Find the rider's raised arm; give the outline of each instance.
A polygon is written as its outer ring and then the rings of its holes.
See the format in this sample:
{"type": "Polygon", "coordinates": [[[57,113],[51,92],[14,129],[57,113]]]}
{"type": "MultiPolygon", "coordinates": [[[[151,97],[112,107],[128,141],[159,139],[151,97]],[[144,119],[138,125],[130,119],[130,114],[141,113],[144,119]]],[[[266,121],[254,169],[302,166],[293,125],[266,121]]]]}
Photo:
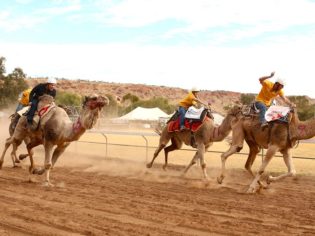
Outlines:
{"type": "Polygon", "coordinates": [[[264,76],[260,78],[259,79],[260,83],[263,84],[263,81],[267,79],[272,78],[274,76],[275,72],[270,72],[272,73],[268,76],[264,76]]]}

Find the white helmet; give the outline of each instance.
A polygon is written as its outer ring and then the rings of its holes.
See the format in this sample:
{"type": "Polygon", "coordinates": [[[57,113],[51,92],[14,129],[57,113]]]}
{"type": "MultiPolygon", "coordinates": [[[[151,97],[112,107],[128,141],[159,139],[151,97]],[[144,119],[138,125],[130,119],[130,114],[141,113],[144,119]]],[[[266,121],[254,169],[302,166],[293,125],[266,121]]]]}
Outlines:
{"type": "Polygon", "coordinates": [[[196,87],[192,87],[191,91],[194,92],[201,92],[199,91],[201,90],[196,87]]]}
{"type": "Polygon", "coordinates": [[[285,86],[285,82],[284,79],[278,78],[277,78],[275,82],[276,83],[278,83],[284,86],[285,86]]]}
{"type": "Polygon", "coordinates": [[[47,83],[52,84],[57,84],[57,80],[53,77],[49,77],[47,81],[47,83]]]}

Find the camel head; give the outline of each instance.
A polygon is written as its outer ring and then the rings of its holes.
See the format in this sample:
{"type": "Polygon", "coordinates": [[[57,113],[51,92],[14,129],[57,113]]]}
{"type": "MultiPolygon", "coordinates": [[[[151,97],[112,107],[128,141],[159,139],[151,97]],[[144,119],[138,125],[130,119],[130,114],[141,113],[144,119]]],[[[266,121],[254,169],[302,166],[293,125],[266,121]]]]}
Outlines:
{"type": "Polygon", "coordinates": [[[109,104],[109,99],[106,97],[100,96],[95,94],[90,96],[86,96],[83,103],[83,107],[81,115],[81,120],[82,126],[86,129],[90,129],[95,125],[97,120],[99,117],[101,111],[104,106],[109,104]]]}
{"type": "Polygon", "coordinates": [[[236,105],[235,105],[228,111],[227,115],[233,116],[237,118],[240,118],[242,115],[242,106],[236,105]]]}

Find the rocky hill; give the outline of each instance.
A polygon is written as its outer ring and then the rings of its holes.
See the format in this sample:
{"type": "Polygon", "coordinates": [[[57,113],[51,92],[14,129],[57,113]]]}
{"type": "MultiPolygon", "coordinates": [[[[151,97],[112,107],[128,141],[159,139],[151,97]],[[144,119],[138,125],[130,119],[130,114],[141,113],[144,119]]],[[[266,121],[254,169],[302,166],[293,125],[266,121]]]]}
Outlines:
{"type": "MultiPolygon", "coordinates": [[[[73,80],[59,79],[58,81],[57,88],[58,90],[70,92],[79,94],[83,95],[87,95],[95,93],[102,95],[110,94],[119,99],[120,98],[129,93],[135,95],[141,99],[145,100],[154,97],[164,97],[168,99],[170,104],[175,104],[187,94],[187,90],[179,88],[160,86],[137,84],[119,83],[101,82],[97,81],[73,80]]],[[[210,102],[212,105],[212,109],[220,113],[224,113],[224,106],[238,102],[240,99],[241,93],[225,91],[211,91],[205,90],[200,93],[200,98],[206,102],[210,102]]],[[[45,82],[45,79],[28,79],[27,83],[32,87],[39,83],[45,82]]]]}
{"type": "MultiPolygon", "coordinates": [[[[160,86],[147,85],[139,84],[119,83],[105,82],[96,81],[74,80],[59,79],[57,86],[58,90],[70,92],[75,93],[82,95],[87,95],[95,93],[102,95],[110,94],[118,99],[129,93],[135,95],[143,100],[148,99],[155,97],[164,97],[168,99],[170,104],[175,104],[186,95],[187,92],[188,91],[180,88],[160,86]]],[[[214,111],[224,114],[225,112],[224,107],[231,105],[240,101],[241,93],[228,91],[213,91],[205,90],[200,93],[200,98],[206,102],[210,102],[214,111]]],[[[47,80],[45,79],[32,78],[27,80],[27,83],[32,87],[39,83],[45,82],[47,80]]],[[[308,99],[313,103],[315,102],[314,99],[308,99]]]]}

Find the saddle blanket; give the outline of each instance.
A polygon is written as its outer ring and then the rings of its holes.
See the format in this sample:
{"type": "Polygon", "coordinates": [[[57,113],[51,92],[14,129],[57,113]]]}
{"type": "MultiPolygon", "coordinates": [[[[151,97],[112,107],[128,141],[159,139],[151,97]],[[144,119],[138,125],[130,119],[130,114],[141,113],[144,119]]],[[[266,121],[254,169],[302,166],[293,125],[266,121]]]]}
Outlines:
{"type": "MultiPolygon", "coordinates": [[[[184,123],[187,130],[191,130],[192,132],[196,132],[200,127],[205,120],[210,118],[207,117],[206,115],[203,120],[204,121],[195,121],[192,123],[189,122],[189,120],[185,119],[184,123]]],[[[180,126],[179,117],[177,120],[171,121],[167,124],[168,132],[173,132],[178,131],[180,130],[180,126]]]]}
{"type": "Polygon", "coordinates": [[[289,107],[281,106],[270,106],[268,110],[266,111],[265,116],[266,121],[268,122],[280,119],[284,117],[290,112],[290,108],[289,107]]]}
{"type": "Polygon", "coordinates": [[[200,119],[202,113],[204,109],[204,107],[199,108],[199,109],[193,106],[191,106],[191,108],[190,106],[185,114],[185,118],[190,119],[196,119],[196,120],[200,119]]]}
{"type": "Polygon", "coordinates": [[[25,106],[27,107],[23,107],[21,110],[20,109],[17,113],[21,116],[27,112],[29,110],[30,106],[25,106]]]}

